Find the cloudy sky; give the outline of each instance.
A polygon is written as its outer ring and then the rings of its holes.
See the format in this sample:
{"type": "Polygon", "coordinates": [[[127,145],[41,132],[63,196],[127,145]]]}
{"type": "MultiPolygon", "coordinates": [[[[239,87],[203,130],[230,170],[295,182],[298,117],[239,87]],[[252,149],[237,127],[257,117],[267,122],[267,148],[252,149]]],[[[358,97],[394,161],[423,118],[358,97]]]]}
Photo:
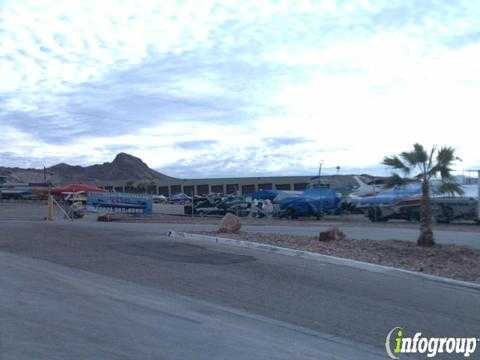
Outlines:
{"type": "Polygon", "coordinates": [[[413,142],[455,146],[463,160],[458,169],[480,166],[478,139],[480,99],[480,2],[476,0],[274,0],[91,1],[0,0],[0,166],[41,166],[64,162],[81,165],[110,161],[121,150],[140,157],[152,167],[171,175],[186,177],[267,174],[315,174],[321,160],[328,172],[340,165],[343,171],[384,171],[379,165],[383,156],[409,148],[413,142]]]}

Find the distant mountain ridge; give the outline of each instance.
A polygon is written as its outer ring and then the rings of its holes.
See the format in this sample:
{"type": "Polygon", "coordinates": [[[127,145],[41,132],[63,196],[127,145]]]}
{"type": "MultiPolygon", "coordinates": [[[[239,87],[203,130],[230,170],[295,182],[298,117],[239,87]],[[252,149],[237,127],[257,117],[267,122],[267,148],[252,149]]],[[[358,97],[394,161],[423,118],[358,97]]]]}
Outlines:
{"type": "MultiPolygon", "coordinates": [[[[117,181],[160,180],[175,179],[149,168],[141,159],[126,153],[119,153],[112,162],[108,162],[84,167],[71,165],[65,163],[61,163],[53,166],[46,169],[47,179],[55,183],[80,182],[98,182],[117,181]]],[[[37,169],[25,169],[0,167],[0,175],[6,182],[19,182],[23,183],[40,182],[44,182],[44,171],[37,169]]]]}
{"type": "MultiPolygon", "coordinates": [[[[168,176],[152,169],[139,158],[126,153],[118,153],[112,162],[108,162],[87,166],[77,166],[61,163],[48,168],[44,172],[43,169],[29,169],[0,167],[0,183],[4,182],[15,183],[42,183],[46,180],[59,185],[78,182],[87,183],[105,183],[126,182],[130,181],[137,182],[145,182],[156,181],[160,182],[168,180],[177,183],[181,182],[181,179],[168,176]]],[[[358,185],[353,175],[326,175],[322,177],[323,181],[330,184],[333,188],[340,189],[350,188],[358,185]]],[[[366,181],[372,180],[372,177],[368,175],[359,175],[366,181]]]]}

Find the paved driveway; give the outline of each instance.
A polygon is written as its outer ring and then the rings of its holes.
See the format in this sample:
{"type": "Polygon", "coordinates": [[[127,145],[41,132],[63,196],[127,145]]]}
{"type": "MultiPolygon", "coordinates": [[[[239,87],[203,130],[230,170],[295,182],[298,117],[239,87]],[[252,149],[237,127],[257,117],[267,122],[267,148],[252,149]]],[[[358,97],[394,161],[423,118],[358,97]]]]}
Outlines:
{"type": "Polygon", "coordinates": [[[403,326],[409,334],[419,331],[428,336],[480,336],[480,291],[421,278],[408,274],[384,271],[373,272],[341,265],[216,244],[209,242],[179,241],[156,234],[153,227],[140,228],[135,224],[101,224],[97,226],[83,224],[9,223],[3,223],[0,244],[0,311],[2,323],[1,343],[7,358],[65,358],[66,353],[71,358],[145,359],[152,358],[241,359],[264,358],[367,359],[384,358],[384,343],[387,332],[395,326],[403,326]]]}

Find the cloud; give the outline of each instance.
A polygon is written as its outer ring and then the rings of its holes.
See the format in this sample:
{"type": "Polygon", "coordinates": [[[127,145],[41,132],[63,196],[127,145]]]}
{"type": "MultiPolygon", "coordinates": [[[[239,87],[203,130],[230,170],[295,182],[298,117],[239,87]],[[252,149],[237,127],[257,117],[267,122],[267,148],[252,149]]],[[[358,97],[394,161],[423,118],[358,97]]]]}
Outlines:
{"type": "Polygon", "coordinates": [[[304,144],[310,142],[311,140],[299,137],[275,137],[273,138],[269,138],[265,139],[266,143],[270,146],[275,148],[277,147],[293,145],[300,144],[304,144]]]}
{"type": "Polygon", "coordinates": [[[266,154],[262,155],[262,149],[252,149],[252,148],[239,155],[224,155],[216,153],[205,154],[202,156],[195,156],[192,158],[183,158],[172,164],[159,168],[159,171],[174,176],[182,178],[203,178],[211,176],[220,177],[264,176],[273,175],[290,175],[299,174],[311,175],[313,169],[297,167],[291,168],[292,163],[295,163],[295,157],[287,154],[280,154],[274,155],[266,154]]]}
{"type": "Polygon", "coordinates": [[[460,48],[480,43],[480,31],[475,31],[473,32],[467,33],[460,35],[450,37],[446,42],[447,44],[448,45],[454,48],[460,48]]]}
{"type": "Polygon", "coordinates": [[[202,1],[201,7],[196,0],[172,1],[119,1],[114,0],[73,2],[12,0],[2,2],[0,28],[0,127],[5,154],[0,163],[36,164],[63,161],[81,164],[108,161],[119,151],[135,152],[153,166],[189,176],[188,165],[202,163],[189,173],[196,176],[290,172],[314,172],[320,160],[332,167],[374,169],[384,155],[404,150],[416,141],[457,146],[466,168],[480,164],[476,149],[477,140],[469,125],[476,122],[478,92],[480,88],[479,42],[480,8],[472,1],[359,0],[289,1],[202,1]],[[437,126],[455,121],[456,126],[437,126]]]}
{"type": "MultiPolygon", "coordinates": [[[[1,167],[11,167],[26,168],[43,169],[43,167],[47,167],[51,164],[56,164],[58,158],[54,156],[49,156],[40,158],[34,158],[30,156],[20,156],[14,153],[10,152],[0,152],[0,159],[1,167]]],[[[75,163],[85,163],[89,159],[79,156],[81,157],[75,157],[70,160],[75,163]]]]}
{"type": "Polygon", "coordinates": [[[193,141],[189,141],[179,142],[175,143],[175,146],[187,150],[192,150],[209,148],[213,150],[212,146],[218,143],[218,141],[212,140],[195,140],[193,141]]]}
{"type": "Polygon", "coordinates": [[[9,152],[0,152],[0,161],[2,165],[2,166],[9,167],[21,167],[25,168],[38,167],[42,166],[42,165],[28,158],[21,156],[16,155],[15,153],[9,152]]]}

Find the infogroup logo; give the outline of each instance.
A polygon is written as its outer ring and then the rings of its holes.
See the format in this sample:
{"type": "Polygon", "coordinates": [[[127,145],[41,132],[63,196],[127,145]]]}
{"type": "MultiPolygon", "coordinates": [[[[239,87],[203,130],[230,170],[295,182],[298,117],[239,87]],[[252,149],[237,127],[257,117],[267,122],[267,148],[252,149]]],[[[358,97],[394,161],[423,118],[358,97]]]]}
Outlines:
{"type": "Polygon", "coordinates": [[[426,354],[429,359],[443,353],[463,355],[466,359],[475,352],[477,345],[480,339],[474,337],[468,338],[445,338],[430,337],[432,338],[422,337],[422,333],[418,332],[412,337],[406,337],[404,329],[400,327],[395,327],[387,334],[385,343],[386,351],[389,357],[396,360],[399,359],[399,354],[412,353],[426,354]]]}

